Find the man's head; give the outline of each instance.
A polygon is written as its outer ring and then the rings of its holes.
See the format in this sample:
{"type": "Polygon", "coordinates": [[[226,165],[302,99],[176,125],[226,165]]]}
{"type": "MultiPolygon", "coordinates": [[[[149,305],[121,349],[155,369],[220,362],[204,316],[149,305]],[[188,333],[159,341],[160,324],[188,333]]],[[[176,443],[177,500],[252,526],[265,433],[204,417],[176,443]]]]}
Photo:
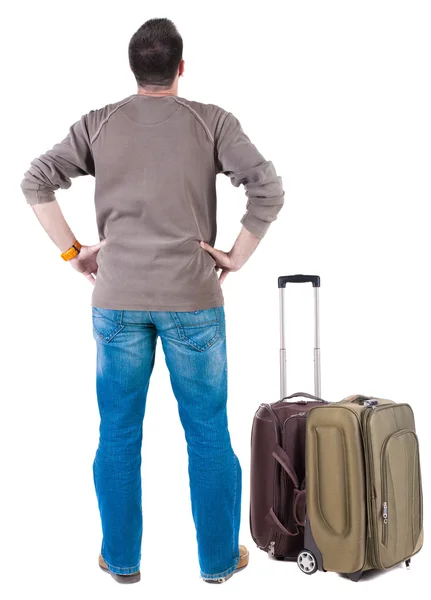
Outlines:
{"type": "Polygon", "coordinates": [[[154,91],[170,89],[176,85],[179,76],[184,72],[184,61],[182,60],[183,42],[180,35],[172,21],[164,19],[150,19],[142,25],[131,38],[129,45],[129,63],[139,87],[145,90],[154,91]]]}

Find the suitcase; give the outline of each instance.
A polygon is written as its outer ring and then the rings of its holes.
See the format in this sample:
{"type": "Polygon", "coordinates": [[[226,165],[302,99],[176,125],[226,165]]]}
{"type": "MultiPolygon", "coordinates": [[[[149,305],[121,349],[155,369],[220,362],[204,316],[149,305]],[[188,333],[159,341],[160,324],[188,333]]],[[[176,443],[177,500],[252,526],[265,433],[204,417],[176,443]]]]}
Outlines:
{"type": "Polygon", "coordinates": [[[298,556],[298,566],[304,573],[313,574],[317,569],[347,574],[350,579],[358,581],[364,571],[371,569],[386,569],[403,562],[409,567],[411,557],[421,550],[423,542],[423,524],[422,491],[419,449],[413,412],[409,405],[388,400],[357,395],[348,397],[342,401],[310,409],[306,429],[307,511],[305,526],[304,550],[298,556]]]}
{"type": "Polygon", "coordinates": [[[280,298],[280,400],[274,403],[260,405],[254,417],[251,436],[250,525],[251,534],[257,546],[276,559],[296,560],[304,545],[305,492],[305,427],[307,414],[313,407],[325,403],[320,398],[320,357],[319,330],[319,297],[320,279],[316,276],[296,275],[279,277],[278,282],[280,298]],[[315,302],[315,343],[314,356],[315,378],[315,396],[301,392],[286,396],[286,354],[284,337],[285,313],[284,295],[287,283],[302,283],[311,282],[314,288],[315,302]]]}

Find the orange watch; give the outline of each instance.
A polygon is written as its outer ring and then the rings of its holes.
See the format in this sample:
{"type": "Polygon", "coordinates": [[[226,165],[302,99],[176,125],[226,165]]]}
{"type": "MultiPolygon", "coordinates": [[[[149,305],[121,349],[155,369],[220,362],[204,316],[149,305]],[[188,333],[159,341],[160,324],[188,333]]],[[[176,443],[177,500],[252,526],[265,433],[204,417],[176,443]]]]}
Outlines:
{"type": "Polygon", "coordinates": [[[82,246],[77,240],[75,240],[74,244],[64,252],[60,256],[66,261],[68,261],[75,257],[79,253],[82,246]]]}

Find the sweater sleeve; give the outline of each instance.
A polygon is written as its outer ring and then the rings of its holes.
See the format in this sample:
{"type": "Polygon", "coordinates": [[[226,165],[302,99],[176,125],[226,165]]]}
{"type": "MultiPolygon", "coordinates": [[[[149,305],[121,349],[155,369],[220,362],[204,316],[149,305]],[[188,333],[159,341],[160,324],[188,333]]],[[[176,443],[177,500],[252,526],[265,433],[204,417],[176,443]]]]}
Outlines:
{"type": "Polygon", "coordinates": [[[276,218],[284,203],[284,194],[281,177],[278,177],[272,162],[266,161],[243,131],[239,121],[230,113],[228,112],[215,136],[215,147],[218,172],[222,172],[230,177],[231,183],[236,187],[243,183],[248,200],[246,206],[246,212],[240,221],[248,231],[259,238],[263,238],[270,225],[276,218]]]}
{"type": "Polygon", "coordinates": [[[32,161],[29,170],[24,174],[24,178],[20,184],[27,203],[31,205],[49,202],[55,200],[55,191],[60,188],[65,190],[71,186],[71,178],[88,174],[95,175],[95,169],[87,123],[87,116],[83,115],[80,120],[71,126],[65,139],[53,146],[53,148],[32,161]]]}

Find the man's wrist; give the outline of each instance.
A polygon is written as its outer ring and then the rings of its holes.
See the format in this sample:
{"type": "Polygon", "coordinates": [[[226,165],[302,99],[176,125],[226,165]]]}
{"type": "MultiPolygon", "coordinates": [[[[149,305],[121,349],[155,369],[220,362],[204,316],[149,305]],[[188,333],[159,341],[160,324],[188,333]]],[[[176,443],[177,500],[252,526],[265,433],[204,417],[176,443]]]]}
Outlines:
{"type": "Polygon", "coordinates": [[[232,249],[228,254],[229,257],[232,265],[231,270],[239,270],[247,261],[249,257],[250,256],[244,253],[239,253],[232,249]]]}
{"type": "Polygon", "coordinates": [[[228,254],[233,264],[232,270],[238,270],[243,267],[262,240],[247,230],[244,224],[237,239],[231,250],[228,254]]]}
{"type": "Polygon", "coordinates": [[[76,257],[80,252],[82,246],[75,238],[75,240],[68,249],[61,253],[61,258],[66,261],[69,261],[76,257]]]}

